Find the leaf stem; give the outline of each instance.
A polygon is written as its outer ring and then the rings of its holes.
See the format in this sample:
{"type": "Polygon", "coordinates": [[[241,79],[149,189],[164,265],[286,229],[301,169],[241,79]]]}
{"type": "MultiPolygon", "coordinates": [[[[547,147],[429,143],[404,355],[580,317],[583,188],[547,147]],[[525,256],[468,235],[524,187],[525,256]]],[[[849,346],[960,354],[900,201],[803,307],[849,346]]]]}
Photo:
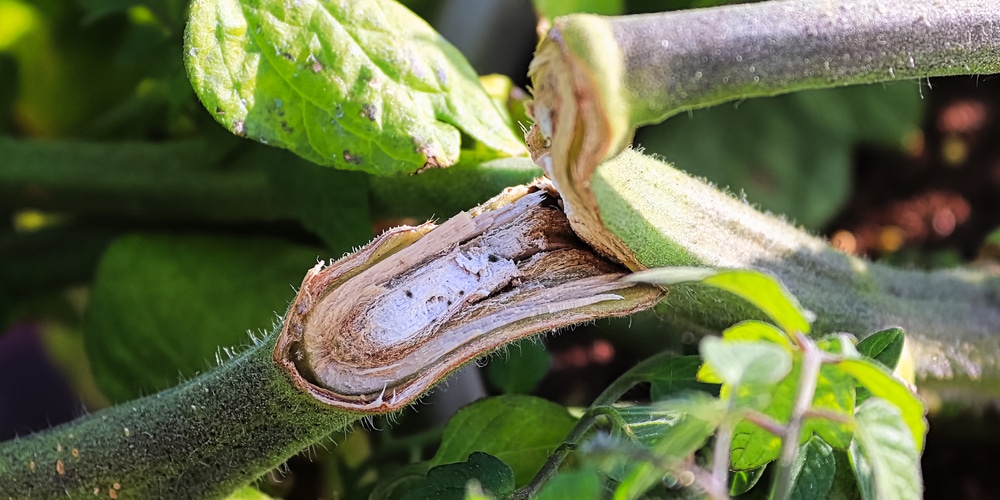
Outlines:
{"type": "Polygon", "coordinates": [[[743,416],[744,419],[776,436],[780,436],[785,435],[786,431],[785,425],[765,414],[758,411],[747,411],[743,416]]]}
{"type": "Polygon", "coordinates": [[[617,412],[610,406],[616,402],[630,389],[638,383],[649,380],[651,374],[666,360],[677,357],[676,353],[669,351],[664,351],[654,355],[634,366],[611,383],[594,401],[564,440],[564,444],[555,450],[529,484],[517,492],[513,498],[520,499],[529,498],[538,492],[548,479],[555,474],[562,462],[570,452],[574,450],[584,436],[597,422],[600,417],[606,417],[616,422],[620,427],[625,428],[617,412]]]}
{"type": "Polygon", "coordinates": [[[529,484],[515,492],[510,498],[514,500],[522,500],[534,497],[549,479],[555,475],[563,461],[579,444],[588,431],[603,417],[607,416],[607,407],[592,407],[579,420],[564,440],[563,444],[554,450],[529,484]]]}
{"type": "MultiPolygon", "coordinates": [[[[727,481],[731,453],[730,452],[733,434],[733,430],[737,420],[732,418],[733,402],[730,400],[729,411],[730,415],[722,421],[716,433],[713,447],[713,451],[711,473],[711,483],[714,485],[725,485],[727,481]]],[[[719,489],[713,487],[710,492],[719,489]]]]}
{"type": "Polygon", "coordinates": [[[782,437],[782,447],[778,462],[778,470],[776,474],[773,491],[775,500],[784,500],[790,496],[793,484],[793,472],[796,452],[799,448],[799,437],[806,414],[810,410],[814,396],[822,363],[822,353],[814,343],[802,333],[796,332],[795,337],[802,352],[802,362],[797,394],[788,423],[785,427],[785,431],[782,437]]]}

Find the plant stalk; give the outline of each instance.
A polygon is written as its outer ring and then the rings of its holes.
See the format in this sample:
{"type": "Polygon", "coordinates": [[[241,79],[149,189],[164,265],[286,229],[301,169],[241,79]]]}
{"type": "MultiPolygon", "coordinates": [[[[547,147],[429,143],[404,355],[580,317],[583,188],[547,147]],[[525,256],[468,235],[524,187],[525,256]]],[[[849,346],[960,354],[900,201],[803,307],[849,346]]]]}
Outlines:
{"type": "MultiPolygon", "coordinates": [[[[209,135],[208,139],[165,142],[131,142],[101,143],[61,140],[34,140],[0,137],[0,158],[4,159],[0,173],[0,210],[34,209],[90,216],[158,221],[187,221],[223,223],[244,223],[286,221],[297,217],[295,204],[288,201],[294,194],[283,192],[274,182],[275,175],[296,175],[296,169],[321,169],[285,151],[249,143],[237,144],[232,138],[209,135]]],[[[540,170],[527,157],[502,159],[476,164],[460,164],[448,169],[434,169],[417,176],[372,177],[368,192],[372,216],[390,218],[402,217],[425,218],[456,213],[482,202],[509,186],[527,183],[540,175],[540,170]]]]}
{"type": "Polygon", "coordinates": [[[320,404],[311,396],[296,390],[288,376],[273,363],[272,354],[277,336],[276,332],[226,363],[173,389],[109,408],[44,432],[0,443],[0,498],[91,498],[97,496],[119,498],[222,498],[287,460],[295,453],[352,424],[363,416],[320,404]]]}
{"type": "MultiPolygon", "coordinates": [[[[760,269],[777,277],[817,318],[812,329],[818,333],[850,332],[860,337],[891,326],[901,326],[907,335],[907,348],[922,386],[939,389],[947,399],[971,397],[981,401],[996,395],[1000,374],[1000,277],[971,267],[928,272],[892,268],[847,255],[777,217],[761,213],[748,204],[655,159],[630,150],[601,165],[590,182],[606,229],[621,241],[644,267],[689,266],[760,269]]],[[[682,325],[699,325],[720,330],[742,320],[761,316],[743,301],[698,284],[674,285],[659,307],[661,316],[682,325]]]]}
{"type": "Polygon", "coordinates": [[[782,436],[782,447],[778,462],[778,468],[775,478],[773,491],[775,500],[784,500],[790,496],[793,483],[794,462],[796,453],[799,448],[799,437],[806,414],[811,408],[822,363],[822,354],[818,347],[805,335],[797,332],[795,335],[798,345],[802,351],[802,366],[796,396],[789,421],[782,436]]]}
{"type": "Polygon", "coordinates": [[[659,122],[674,114],[739,98],[766,96],[808,89],[960,74],[987,74],[1000,72],[1000,8],[991,0],[961,0],[914,2],[910,0],[857,0],[830,2],[788,0],[729,6],[722,9],[706,9],[616,18],[608,23],[624,60],[624,74],[619,74],[634,125],[659,122]]]}
{"type": "Polygon", "coordinates": [[[596,162],[609,158],[627,145],[636,126],[661,122],[672,115],[729,101],[820,88],[947,75],[1000,73],[1000,11],[992,0],[962,0],[915,2],[908,0],[856,0],[828,2],[809,0],[781,0],[706,9],[617,17],[574,15],[558,18],[531,65],[535,76],[544,76],[544,66],[558,60],[560,77],[571,81],[575,92],[535,77],[536,117],[548,136],[559,142],[556,128],[569,126],[569,116],[548,116],[549,109],[563,114],[561,99],[572,95],[581,108],[580,126],[596,130],[594,138],[578,132],[575,136],[595,143],[581,145],[580,150],[597,152],[596,162]]]}
{"type": "Polygon", "coordinates": [[[219,498],[276,466],[295,453],[366,415],[391,413],[408,407],[453,371],[507,343],[542,332],[600,317],[625,315],[651,307],[662,297],[662,289],[621,282],[623,269],[591,253],[573,235],[548,183],[507,190],[488,202],[443,223],[391,229],[355,253],[333,263],[320,263],[308,271],[277,332],[239,357],[176,388],[131,403],[127,403],[29,437],[0,444],[0,498],[82,497],[105,491],[112,497],[126,494],[134,498],[219,498]],[[445,302],[449,309],[441,310],[427,306],[445,302]],[[400,306],[410,311],[406,317],[399,317],[400,306]]]}

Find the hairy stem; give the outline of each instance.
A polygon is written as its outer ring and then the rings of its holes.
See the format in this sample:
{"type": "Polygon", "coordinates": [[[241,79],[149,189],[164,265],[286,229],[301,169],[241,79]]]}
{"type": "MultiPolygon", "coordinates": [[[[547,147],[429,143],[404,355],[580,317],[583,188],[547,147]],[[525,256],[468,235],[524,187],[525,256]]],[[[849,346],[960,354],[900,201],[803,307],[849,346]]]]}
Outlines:
{"type": "Polygon", "coordinates": [[[609,23],[625,64],[620,76],[634,124],[658,122],[686,110],[714,105],[728,100],[786,93],[799,90],[903,79],[960,74],[986,74],[1000,71],[998,48],[1000,41],[1000,11],[989,0],[959,0],[916,2],[909,0],[853,0],[845,2],[777,1],[708,10],[692,10],[666,14],[622,17],[609,23]]]}
{"type": "Polygon", "coordinates": [[[572,121],[589,132],[572,131],[576,138],[586,140],[577,151],[596,154],[593,165],[625,148],[636,126],[659,122],[677,113],[733,100],[812,89],[913,78],[962,74],[988,74],[1000,72],[1000,12],[990,0],[962,0],[915,2],[908,0],[854,0],[838,2],[819,2],[811,0],[786,0],[657,14],[614,17],[575,15],[557,19],[532,64],[536,103],[535,114],[546,136],[560,143],[558,127],[570,127],[572,121]],[[572,95],[581,117],[566,115],[562,100],[572,95]],[[550,81],[546,65],[558,74],[550,81]]]}
{"type": "MultiPolygon", "coordinates": [[[[907,334],[907,346],[923,384],[983,397],[993,396],[1000,371],[1000,277],[972,269],[953,269],[930,272],[896,269],[847,255],[778,218],[763,213],[704,182],[687,175],[655,159],[630,150],[601,165],[590,182],[607,230],[624,244],[641,265],[651,267],[686,265],[757,269],[773,274],[817,317],[814,330],[821,333],[847,331],[861,336],[891,326],[901,326],[907,334]]],[[[661,304],[661,315],[675,321],[719,329],[756,315],[744,302],[702,285],[675,285],[661,304]]]]}
{"type": "Polygon", "coordinates": [[[96,495],[126,498],[223,498],[306,447],[360,419],[361,415],[323,405],[295,388],[288,376],[271,361],[276,333],[267,339],[208,373],[167,391],[107,409],[39,434],[0,443],[0,490],[5,498],[92,498],[96,495]]]}
{"type": "Polygon", "coordinates": [[[507,190],[482,206],[460,213],[439,226],[395,227],[351,255],[333,263],[320,263],[307,273],[276,334],[238,358],[179,387],[21,439],[0,444],[0,490],[12,498],[82,497],[104,492],[113,497],[124,493],[136,498],[219,498],[283,462],[291,455],[368,414],[384,414],[404,409],[458,368],[510,342],[545,331],[600,317],[625,315],[651,307],[662,297],[662,289],[621,282],[623,269],[591,253],[573,235],[549,183],[507,190]]]}
{"type": "MultiPolygon", "coordinates": [[[[737,422],[730,418],[724,419],[718,428],[714,439],[710,477],[712,485],[726,485],[729,471],[729,460],[734,428],[737,422]]],[[[730,411],[732,408],[732,404],[730,404],[730,411]]],[[[722,498],[729,497],[727,495],[722,498]]]]}

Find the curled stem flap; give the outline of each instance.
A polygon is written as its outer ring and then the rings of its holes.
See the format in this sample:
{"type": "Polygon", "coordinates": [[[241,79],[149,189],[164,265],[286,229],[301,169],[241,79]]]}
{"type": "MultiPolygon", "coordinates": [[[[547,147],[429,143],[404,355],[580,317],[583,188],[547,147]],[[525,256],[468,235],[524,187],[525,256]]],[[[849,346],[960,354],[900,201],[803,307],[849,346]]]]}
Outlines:
{"type": "Polygon", "coordinates": [[[625,270],[597,256],[574,236],[548,182],[513,188],[470,212],[462,212],[435,228],[432,224],[392,229],[355,254],[327,267],[321,263],[308,272],[286,318],[273,356],[289,374],[296,385],[324,403],[355,412],[381,413],[403,408],[459,366],[515,340],[537,333],[601,317],[629,314],[653,305],[663,294],[659,289],[619,282],[625,270]]]}
{"type": "Polygon", "coordinates": [[[637,126],[658,122],[678,113],[731,100],[811,89],[919,77],[1000,72],[1000,11],[994,2],[981,0],[915,3],[908,0],[854,0],[839,2],[786,0],[657,14],[614,17],[572,15],[556,19],[546,39],[542,41],[530,68],[535,96],[531,111],[537,122],[529,133],[528,145],[533,157],[547,172],[566,201],[570,221],[581,238],[632,268],[643,267],[619,240],[602,229],[600,212],[590,188],[591,176],[600,163],[618,154],[628,145],[637,126]]]}

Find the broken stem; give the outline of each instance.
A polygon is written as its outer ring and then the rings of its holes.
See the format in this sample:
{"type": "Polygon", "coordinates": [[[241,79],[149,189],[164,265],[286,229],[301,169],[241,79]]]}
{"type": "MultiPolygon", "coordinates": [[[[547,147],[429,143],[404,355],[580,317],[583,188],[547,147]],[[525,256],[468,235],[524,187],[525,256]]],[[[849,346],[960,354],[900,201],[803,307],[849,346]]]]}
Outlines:
{"type": "Polygon", "coordinates": [[[367,415],[390,413],[405,408],[458,368],[506,344],[545,331],[602,317],[624,315],[653,306],[663,294],[660,289],[620,282],[624,269],[595,255],[572,234],[549,184],[543,182],[507,190],[478,208],[460,213],[436,228],[433,224],[392,229],[355,253],[329,265],[320,264],[308,272],[278,331],[239,357],[174,389],[107,409],[50,430],[0,444],[0,497],[22,498],[87,497],[99,494],[129,498],[220,498],[280,464],[295,453],[367,415]]]}

